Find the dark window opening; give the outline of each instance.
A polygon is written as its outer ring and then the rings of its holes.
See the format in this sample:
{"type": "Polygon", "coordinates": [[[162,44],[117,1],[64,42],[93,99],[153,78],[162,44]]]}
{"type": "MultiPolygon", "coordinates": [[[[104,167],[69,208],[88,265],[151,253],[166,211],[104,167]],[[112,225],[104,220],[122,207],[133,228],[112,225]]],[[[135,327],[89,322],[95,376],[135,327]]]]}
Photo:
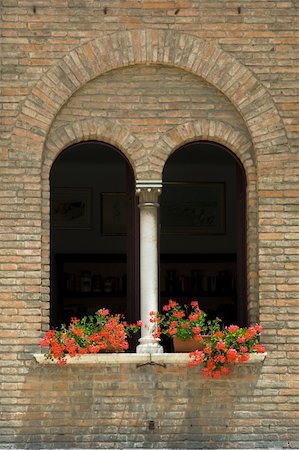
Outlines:
{"type": "Polygon", "coordinates": [[[123,155],[110,145],[98,142],[84,142],[75,145],[62,152],[53,164],[50,177],[51,207],[51,304],[50,318],[52,327],[64,323],[68,323],[71,318],[92,314],[99,308],[107,308],[113,313],[124,314],[129,322],[139,319],[138,261],[137,254],[138,232],[133,170],[123,155]]]}
{"type": "Polygon", "coordinates": [[[222,146],[211,142],[196,142],[184,146],[173,154],[166,163],[163,174],[163,189],[161,197],[160,221],[161,225],[160,244],[160,307],[171,298],[187,304],[192,300],[198,300],[201,308],[206,311],[211,319],[217,317],[221,318],[226,325],[233,323],[244,326],[246,322],[246,277],[245,186],[245,175],[240,162],[231,152],[222,146]]]}

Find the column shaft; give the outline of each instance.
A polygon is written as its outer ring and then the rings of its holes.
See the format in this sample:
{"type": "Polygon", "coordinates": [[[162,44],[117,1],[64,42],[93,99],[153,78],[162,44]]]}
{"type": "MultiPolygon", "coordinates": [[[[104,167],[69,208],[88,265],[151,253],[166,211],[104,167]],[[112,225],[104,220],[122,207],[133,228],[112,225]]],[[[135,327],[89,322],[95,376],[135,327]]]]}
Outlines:
{"type": "Polygon", "coordinates": [[[142,328],[140,343],[136,349],[137,353],[163,353],[163,348],[159,345],[159,340],[152,337],[153,325],[150,321],[150,311],[158,311],[158,299],[159,295],[158,288],[158,231],[158,217],[157,210],[159,206],[158,197],[161,191],[157,189],[147,186],[146,190],[137,190],[139,197],[140,219],[140,285],[141,319],[144,325],[142,328]]]}

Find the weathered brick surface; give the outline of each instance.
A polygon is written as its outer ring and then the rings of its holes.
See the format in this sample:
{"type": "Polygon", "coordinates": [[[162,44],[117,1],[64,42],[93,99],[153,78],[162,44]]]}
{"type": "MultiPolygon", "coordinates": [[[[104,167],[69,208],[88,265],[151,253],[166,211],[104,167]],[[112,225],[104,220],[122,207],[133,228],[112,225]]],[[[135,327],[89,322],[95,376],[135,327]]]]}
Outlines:
{"type": "Polygon", "coordinates": [[[0,213],[1,399],[1,447],[7,448],[53,448],[57,447],[132,448],[135,441],[139,447],[202,448],[299,448],[298,411],[299,294],[298,289],[298,201],[299,157],[298,2],[266,0],[237,2],[222,0],[143,1],[103,0],[2,0],[0,144],[0,213]],[[264,339],[270,353],[262,369],[240,369],[232,379],[214,384],[192,376],[188,369],[127,368],[67,368],[62,372],[57,368],[37,368],[30,353],[36,351],[41,329],[47,327],[49,312],[49,171],[55,158],[62,149],[83,139],[101,139],[118,147],[132,163],[137,177],[158,179],[169,154],[184,143],[198,139],[208,139],[224,144],[239,157],[245,169],[248,185],[248,302],[250,319],[261,321],[266,329],[264,339]],[[148,420],[158,420],[158,432],[148,432],[148,420]]]}
{"type": "Polygon", "coordinates": [[[22,391],[16,407],[9,399],[9,389],[6,394],[6,405],[3,410],[4,417],[10,421],[2,441],[16,448],[28,449],[41,448],[179,448],[258,448],[276,442],[276,446],[287,446],[286,438],[282,436],[288,426],[293,429],[294,440],[298,414],[296,403],[287,404],[283,400],[288,385],[296,393],[296,386],[291,386],[291,376],[270,373],[265,377],[268,365],[265,363],[236,367],[233,376],[219,380],[202,380],[198,367],[190,369],[183,365],[169,365],[165,368],[157,366],[138,366],[134,364],[106,366],[85,365],[61,368],[57,366],[44,367],[33,364],[27,375],[18,380],[22,391]],[[154,421],[154,430],[149,429],[149,421],[154,421]]]}

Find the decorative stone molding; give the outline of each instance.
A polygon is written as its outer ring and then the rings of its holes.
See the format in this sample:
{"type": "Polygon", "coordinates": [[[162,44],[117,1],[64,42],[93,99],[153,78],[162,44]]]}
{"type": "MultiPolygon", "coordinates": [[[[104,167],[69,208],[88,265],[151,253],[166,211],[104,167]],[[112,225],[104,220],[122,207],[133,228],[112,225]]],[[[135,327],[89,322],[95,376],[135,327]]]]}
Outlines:
{"type": "Polygon", "coordinates": [[[141,205],[146,206],[144,205],[150,206],[150,205],[159,207],[158,199],[162,191],[162,181],[158,180],[136,180],[136,193],[139,198],[139,208],[141,205]]]}

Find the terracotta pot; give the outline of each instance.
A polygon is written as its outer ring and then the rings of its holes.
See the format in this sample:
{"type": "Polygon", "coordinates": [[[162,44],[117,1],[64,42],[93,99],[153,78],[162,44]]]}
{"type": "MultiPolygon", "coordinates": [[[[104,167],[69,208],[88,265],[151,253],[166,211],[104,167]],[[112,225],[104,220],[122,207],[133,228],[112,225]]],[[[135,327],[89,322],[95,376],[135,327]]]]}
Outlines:
{"type": "MultiPolygon", "coordinates": [[[[174,352],[177,353],[188,352],[186,353],[192,352],[196,350],[202,350],[204,347],[204,342],[193,339],[181,340],[175,336],[173,338],[173,344],[174,352]]],[[[203,336],[204,339],[209,338],[209,336],[203,336]]]]}

